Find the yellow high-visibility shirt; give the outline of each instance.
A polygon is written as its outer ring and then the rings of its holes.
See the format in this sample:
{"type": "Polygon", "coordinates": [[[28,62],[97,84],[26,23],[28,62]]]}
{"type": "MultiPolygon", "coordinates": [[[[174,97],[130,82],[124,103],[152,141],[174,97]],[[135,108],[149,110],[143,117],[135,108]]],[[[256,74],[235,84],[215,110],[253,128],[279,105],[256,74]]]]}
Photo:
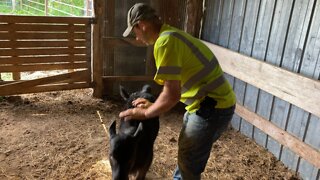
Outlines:
{"type": "Polygon", "coordinates": [[[228,81],[224,78],[222,70],[215,56],[207,46],[198,39],[192,36],[187,33],[165,24],[161,28],[159,37],[156,41],[154,47],[154,54],[157,71],[154,77],[155,82],[163,86],[165,80],[177,80],[181,81],[181,97],[180,101],[186,104],[186,110],[189,112],[195,112],[199,107],[200,103],[204,98],[206,96],[212,97],[217,103],[216,108],[227,108],[233,106],[236,101],[236,97],[228,81]]]}

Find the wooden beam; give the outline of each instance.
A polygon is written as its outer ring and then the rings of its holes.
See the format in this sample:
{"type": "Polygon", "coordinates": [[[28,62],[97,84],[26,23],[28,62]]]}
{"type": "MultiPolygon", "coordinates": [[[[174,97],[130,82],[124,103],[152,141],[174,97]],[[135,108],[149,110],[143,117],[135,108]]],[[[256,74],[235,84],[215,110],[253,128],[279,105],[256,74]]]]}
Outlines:
{"type": "Polygon", "coordinates": [[[199,37],[200,30],[201,26],[201,22],[203,14],[203,0],[187,0],[186,15],[186,17],[184,27],[185,31],[192,35],[196,37],[199,37]]]}
{"type": "Polygon", "coordinates": [[[320,117],[320,81],[308,78],[296,73],[291,72],[278,67],[235,52],[225,48],[203,41],[213,52],[216,56],[223,70],[227,73],[239,79],[248,83],[284,100],[305,110],[319,117],[320,117]]]}
{"type": "Polygon", "coordinates": [[[73,56],[72,58],[68,55],[61,56],[61,55],[59,56],[51,56],[35,57],[37,56],[31,57],[13,57],[1,58],[0,65],[4,64],[8,65],[13,64],[43,64],[54,63],[58,64],[64,62],[88,62],[89,55],[81,55],[73,56]]]}
{"type": "Polygon", "coordinates": [[[98,98],[102,98],[104,90],[103,87],[103,83],[102,79],[103,73],[103,52],[102,50],[103,46],[102,39],[103,35],[104,19],[104,15],[105,1],[98,0],[94,0],[93,2],[94,8],[94,14],[95,18],[97,21],[97,23],[93,25],[93,61],[92,68],[93,68],[92,72],[93,76],[93,86],[94,90],[93,92],[93,96],[98,98]]]}
{"type": "Polygon", "coordinates": [[[138,41],[134,38],[130,38],[114,37],[106,37],[105,39],[104,37],[104,42],[106,45],[107,46],[113,47],[117,46],[115,47],[124,46],[132,46],[143,47],[147,47],[146,45],[139,41],[138,41]]]}
{"type": "Polygon", "coordinates": [[[87,49],[85,48],[54,48],[38,49],[34,48],[36,49],[2,49],[0,52],[0,56],[19,56],[30,55],[34,56],[41,55],[53,55],[78,54],[85,54],[87,53],[87,49]]]}
{"type": "MultiPolygon", "coordinates": [[[[22,33],[0,33],[0,39],[3,40],[8,40],[13,38],[16,40],[27,40],[42,39],[46,40],[50,39],[55,40],[60,39],[65,40],[70,38],[70,34],[68,33],[54,33],[56,32],[50,33],[48,32],[44,33],[40,33],[34,32],[28,31],[30,32],[22,33]]],[[[84,39],[86,38],[86,34],[84,33],[74,33],[74,38],[77,39],[84,39]]]]}
{"type": "Polygon", "coordinates": [[[103,76],[103,80],[106,81],[151,81],[153,80],[153,76],[103,76]]]}
{"type": "Polygon", "coordinates": [[[19,65],[21,64],[15,65],[17,64],[10,66],[0,66],[0,72],[19,72],[36,71],[41,71],[56,70],[75,69],[80,69],[91,68],[89,67],[87,62],[79,62],[81,63],[76,62],[74,63],[62,63],[56,64],[58,63],[52,64],[35,64],[19,65]]]}
{"type": "Polygon", "coordinates": [[[82,71],[78,71],[70,73],[59,75],[48,77],[41,78],[33,80],[23,81],[16,81],[12,83],[1,85],[0,86],[0,95],[5,95],[12,94],[12,92],[17,92],[17,90],[21,90],[21,92],[22,92],[27,89],[32,88],[36,86],[65,81],[69,79],[79,80],[84,79],[88,76],[88,71],[86,70],[82,71]]]}
{"type": "MultiPolygon", "coordinates": [[[[2,41],[0,44],[0,48],[8,48],[12,47],[21,48],[26,48],[45,47],[68,47],[69,43],[70,44],[68,40],[66,39],[64,40],[58,40],[46,41],[36,41],[32,40],[28,41],[19,41],[18,44],[15,40],[15,42],[9,41],[2,41]]],[[[86,41],[75,41],[71,44],[75,47],[85,47],[87,43],[86,41]]]]}
{"type": "MultiPolygon", "coordinates": [[[[31,24],[13,24],[10,26],[9,26],[6,24],[0,24],[0,31],[12,31],[10,30],[17,31],[25,31],[23,32],[29,31],[38,32],[36,31],[48,32],[46,31],[55,32],[68,32],[69,28],[69,24],[55,24],[51,23],[43,24],[35,24],[29,23],[31,24]]],[[[75,27],[75,32],[85,32],[87,26],[83,24],[77,25],[79,24],[73,24],[75,27]]]]}
{"type": "Polygon", "coordinates": [[[69,24],[69,23],[76,24],[89,24],[91,23],[91,19],[86,17],[62,17],[44,16],[26,16],[8,15],[1,15],[0,18],[0,22],[17,23],[45,23],[49,24],[50,23],[69,24]]]}
{"type": "Polygon", "coordinates": [[[7,96],[21,94],[36,93],[54,91],[69,90],[80,89],[89,88],[91,87],[91,83],[87,82],[76,82],[78,83],[73,83],[57,84],[51,85],[51,84],[44,86],[36,86],[25,89],[14,89],[10,91],[5,94],[2,92],[0,92],[0,95],[3,96],[7,96]]]}
{"type": "Polygon", "coordinates": [[[241,117],[273,138],[278,142],[283,145],[287,147],[301,157],[309,162],[315,166],[315,167],[320,168],[320,154],[319,150],[317,150],[303,142],[296,137],[283,130],[275,125],[269,121],[256,114],[255,113],[250,111],[244,107],[238,104],[237,105],[236,110],[235,112],[241,117]]]}
{"type": "MultiPolygon", "coordinates": [[[[115,19],[116,11],[115,13],[116,7],[116,5],[115,0],[106,0],[106,6],[104,6],[104,11],[106,11],[105,19],[104,23],[105,22],[104,26],[105,28],[105,36],[107,37],[111,37],[115,36],[115,19]]],[[[114,75],[115,60],[114,55],[115,51],[115,47],[113,46],[107,46],[109,47],[104,46],[105,49],[107,49],[107,52],[104,53],[105,61],[105,67],[103,74],[106,75],[110,76],[114,75]]],[[[113,94],[113,83],[109,83],[104,87],[105,91],[104,90],[105,95],[112,94],[113,94]]]]}

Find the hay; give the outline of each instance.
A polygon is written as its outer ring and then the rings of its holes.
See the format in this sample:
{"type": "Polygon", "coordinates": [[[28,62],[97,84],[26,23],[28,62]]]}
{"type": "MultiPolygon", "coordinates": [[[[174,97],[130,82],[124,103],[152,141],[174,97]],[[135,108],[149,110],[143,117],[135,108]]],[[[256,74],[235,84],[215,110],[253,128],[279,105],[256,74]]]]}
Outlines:
{"type": "MultiPolygon", "coordinates": [[[[104,129],[98,119],[97,112],[98,110],[105,124],[108,124],[118,119],[118,115],[121,110],[121,103],[114,101],[104,101],[92,98],[92,93],[91,89],[81,90],[44,93],[25,95],[15,102],[4,100],[0,102],[0,179],[111,179],[111,173],[108,161],[109,140],[104,129]]],[[[205,171],[202,179],[295,179],[299,178],[289,170],[270,153],[236,131],[229,129],[214,145],[205,171]]],[[[148,179],[172,179],[172,174],[176,166],[178,137],[182,120],[183,112],[178,109],[162,116],[160,122],[160,130],[154,148],[154,159],[148,175],[148,179]]]]}

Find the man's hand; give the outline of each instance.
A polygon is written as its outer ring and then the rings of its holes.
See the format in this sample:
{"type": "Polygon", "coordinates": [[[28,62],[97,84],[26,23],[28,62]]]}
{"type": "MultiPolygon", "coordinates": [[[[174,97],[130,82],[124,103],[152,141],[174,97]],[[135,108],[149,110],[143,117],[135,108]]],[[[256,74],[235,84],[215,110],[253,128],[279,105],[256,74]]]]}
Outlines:
{"type": "Polygon", "coordinates": [[[152,103],[146,99],[142,98],[139,98],[135,99],[132,103],[132,105],[135,107],[145,108],[145,109],[151,106],[153,103],[152,103]]]}
{"type": "Polygon", "coordinates": [[[155,102],[156,103],[152,103],[143,98],[139,98],[133,101],[132,103],[135,108],[124,111],[119,114],[119,118],[123,118],[126,120],[136,119],[140,120],[152,118],[158,116],[174,107],[179,101],[181,96],[180,91],[181,93],[180,81],[176,80],[167,80],[169,81],[165,81],[164,86],[162,91],[155,102]]]}
{"type": "Polygon", "coordinates": [[[137,107],[135,108],[130,109],[120,112],[119,116],[120,118],[124,118],[125,121],[130,120],[136,119],[137,120],[141,120],[146,119],[145,113],[146,109],[137,107]]]}

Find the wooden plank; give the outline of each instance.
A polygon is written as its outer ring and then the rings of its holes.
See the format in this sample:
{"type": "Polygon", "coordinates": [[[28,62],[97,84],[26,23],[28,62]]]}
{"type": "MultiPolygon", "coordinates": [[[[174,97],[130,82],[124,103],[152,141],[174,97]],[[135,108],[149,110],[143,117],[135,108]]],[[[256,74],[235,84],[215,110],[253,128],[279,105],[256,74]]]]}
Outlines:
{"type": "MultiPolygon", "coordinates": [[[[43,39],[45,40],[52,39],[56,40],[61,39],[70,39],[70,34],[68,33],[35,33],[31,32],[21,33],[15,32],[17,33],[0,33],[0,40],[8,40],[12,39],[19,40],[25,39],[23,40],[34,39],[43,39]]],[[[74,33],[74,39],[84,39],[86,38],[86,34],[84,33],[74,33]]]]}
{"type": "MultiPolygon", "coordinates": [[[[306,134],[305,143],[306,143],[318,150],[320,149],[320,130],[319,132],[320,126],[320,119],[314,116],[310,118],[310,120],[306,134]]],[[[319,168],[315,167],[307,161],[303,159],[301,159],[299,166],[299,172],[302,178],[308,179],[317,179],[319,168]]]]}
{"type": "MultiPolygon", "coordinates": [[[[251,56],[256,58],[259,60],[264,61],[267,53],[268,47],[268,42],[272,23],[275,6],[275,0],[261,0],[258,19],[256,26],[256,30],[254,40],[252,54],[251,56]]],[[[253,86],[248,85],[246,90],[245,101],[244,105],[247,107],[250,107],[250,110],[254,111],[258,114],[268,119],[270,115],[271,111],[272,103],[272,96],[269,94],[253,86]],[[247,98],[249,103],[246,105],[247,98]]],[[[263,147],[267,147],[266,146],[267,135],[258,129],[254,128],[253,136],[255,141],[263,147]]]]}
{"type": "MultiPolygon", "coordinates": [[[[308,27],[311,17],[312,8],[313,6],[314,0],[296,0],[294,4],[289,27],[285,46],[285,50],[281,62],[280,66],[285,69],[289,70],[293,72],[298,72],[302,57],[302,52],[304,48],[305,44],[308,27]]],[[[280,156],[281,156],[281,161],[288,167],[296,171],[298,163],[298,156],[293,152],[287,148],[283,148],[281,145],[282,152],[280,156]]],[[[283,104],[283,108],[287,109],[288,107],[290,114],[298,114],[298,117],[302,117],[299,121],[305,121],[304,115],[298,113],[305,113],[294,106],[293,108],[291,104],[287,103],[283,104]],[[297,110],[299,112],[293,112],[297,110]]],[[[293,115],[289,115],[285,118],[286,120],[282,123],[286,124],[285,130],[292,129],[293,123],[290,121],[295,121],[296,117],[292,116],[293,115]]]]}
{"type": "Polygon", "coordinates": [[[303,58],[301,64],[300,72],[298,72],[305,75],[305,76],[317,79],[319,78],[319,74],[320,68],[319,64],[320,62],[318,62],[320,55],[320,3],[316,1],[314,5],[314,14],[310,27],[310,31],[307,38],[307,42],[303,56],[303,58]],[[314,72],[318,72],[317,74],[314,72]]]}
{"type": "MultiPolygon", "coordinates": [[[[285,43],[287,35],[287,31],[289,27],[290,16],[292,11],[293,4],[293,0],[278,0],[276,6],[274,13],[274,18],[268,45],[268,50],[266,56],[266,61],[279,67],[283,58],[282,56],[284,51],[285,43]]],[[[265,103],[273,103],[271,111],[273,113],[267,116],[270,116],[270,121],[279,127],[285,130],[286,126],[286,122],[288,115],[289,107],[286,106],[286,102],[272,96],[267,99],[265,103]]],[[[271,152],[280,160],[282,149],[280,144],[272,138],[268,137],[266,147],[271,152]]],[[[266,93],[264,96],[268,96],[266,93]]],[[[266,115],[262,117],[267,117],[266,115]]]]}
{"type": "MultiPolygon", "coordinates": [[[[22,23],[24,24],[9,24],[11,25],[5,24],[0,24],[0,31],[33,31],[38,32],[36,31],[48,32],[46,31],[53,32],[57,32],[55,31],[62,32],[67,32],[69,28],[69,24],[63,24],[65,25],[48,23],[46,24],[36,24],[32,23],[28,24],[26,23],[22,23]]],[[[87,25],[74,25],[75,32],[85,32],[86,30],[87,25]]]]}
{"type": "Polygon", "coordinates": [[[294,1],[292,0],[278,0],[276,6],[276,8],[274,12],[274,18],[271,31],[270,38],[268,46],[268,51],[266,55],[266,61],[272,64],[279,66],[281,65],[281,61],[283,58],[282,56],[285,50],[285,43],[287,35],[287,31],[289,28],[290,17],[293,6],[294,1]]]}
{"type": "Polygon", "coordinates": [[[76,24],[91,24],[92,20],[92,18],[84,17],[62,17],[44,16],[25,16],[7,15],[1,15],[0,18],[0,22],[11,23],[48,23],[67,24],[71,24],[69,23],[76,24]]]}
{"type": "Polygon", "coordinates": [[[103,37],[104,44],[108,47],[117,47],[130,46],[143,47],[147,47],[146,45],[139,41],[138,41],[134,38],[129,38],[131,37],[126,38],[118,37],[105,37],[104,39],[103,37]]]}
{"type": "MultiPolygon", "coordinates": [[[[105,22],[104,27],[106,27],[104,31],[106,31],[105,32],[104,36],[109,37],[115,36],[115,25],[116,5],[115,0],[109,0],[104,4],[106,9],[107,7],[108,9],[108,11],[106,11],[105,16],[105,22]]],[[[110,76],[114,75],[115,71],[114,67],[115,65],[115,57],[114,59],[115,53],[115,47],[107,46],[109,47],[103,46],[103,48],[108,49],[108,52],[105,52],[103,55],[105,59],[102,61],[106,62],[104,64],[103,75],[106,75],[110,76]]],[[[110,95],[114,94],[113,93],[113,85],[114,84],[110,83],[104,88],[105,92],[103,93],[110,95]]]]}
{"type": "Polygon", "coordinates": [[[217,0],[215,1],[205,1],[207,9],[209,9],[205,11],[205,20],[203,30],[203,39],[207,40],[213,43],[217,43],[218,41],[221,20],[221,16],[223,0],[217,0]]]}
{"type": "Polygon", "coordinates": [[[273,124],[267,120],[242,106],[238,104],[237,103],[236,112],[237,114],[245,119],[256,127],[260,129],[280,143],[289,148],[296,153],[318,168],[320,168],[320,152],[312,147],[306,144],[297,138],[285,131],[273,124]]]}
{"type": "Polygon", "coordinates": [[[106,7],[105,5],[106,1],[93,0],[94,10],[94,16],[97,17],[101,17],[97,19],[97,24],[93,24],[93,53],[92,51],[93,57],[92,67],[93,81],[93,85],[94,89],[93,94],[94,97],[101,98],[103,95],[104,90],[102,78],[103,74],[103,48],[104,48],[102,40],[104,29],[104,21],[103,17],[105,17],[105,13],[104,8],[106,7]]]}
{"type": "MultiPolygon", "coordinates": [[[[30,47],[67,47],[70,45],[70,41],[66,40],[62,40],[58,41],[54,40],[50,41],[37,41],[31,40],[29,41],[1,41],[0,46],[0,48],[9,48],[13,47],[17,48],[30,47]]],[[[73,47],[85,47],[87,44],[87,42],[85,41],[74,41],[72,44],[73,47]]]]}
{"type": "MultiPolygon", "coordinates": [[[[241,40],[239,51],[240,52],[244,54],[251,55],[252,53],[253,45],[254,41],[255,31],[258,15],[260,3],[260,0],[256,1],[247,1],[246,4],[245,19],[243,23],[243,27],[242,31],[241,40]]],[[[241,119],[240,126],[240,130],[241,132],[249,137],[252,137],[253,130],[253,126],[246,121],[242,120],[241,119]]],[[[243,104],[247,104],[246,99],[249,100],[246,97],[247,87],[250,85],[244,84],[242,84],[240,81],[239,85],[243,85],[244,86],[238,87],[244,89],[244,90],[240,92],[244,92],[243,97],[243,104]]],[[[250,91],[250,87],[248,88],[250,91]]],[[[235,77],[237,76],[232,75],[235,77]]]]}
{"type": "Polygon", "coordinates": [[[201,22],[203,10],[203,0],[187,0],[186,12],[186,16],[184,26],[184,30],[195,37],[199,37],[199,34],[201,26],[201,22]]]}
{"type": "MultiPolygon", "coordinates": [[[[228,48],[233,50],[235,51],[239,51],[240,49],[240,45],[242,32],[242,28],[244,24],[244,20],[246,5],[247,0],[238,0],[234,2],[234,7],[231,26],[230,37],[228,44],[228,48]]],[[[242,81],[236,78],[234,78],[233,88],[236,94],[237,100],[237,102],[243,105],[244,99],[245,87],[245,83],[242,81]]],[[[232,121],[231,120],[232,125],[236,130],[240,130],[241,122],[241,117],[237,115],[234,115],[232,121]]]]}
{"type": "MultiPolygon", "coordinates": [[[[277,3],[273,0],[271,1],[261,1],[259,13],[258,24],[257,22],[256,29],[255,40],[253,49],[252,56],[258,59],[264,60],[267,55],[269,51],[270,35],[270,30],[273,26],[272,23],[278,20],[275,14],[275,3],[277,3]]],[[[255,104],[255,112],[266,119],[270,119],[272,105],[273,101],[273,96],[266,92],[258,89],[254,87],[253,89],[257,91],[258,96],[255,104]]],[[[254,138],[257,143],[264,147],[268,146],[267,145],[267,135],[260,130],[261,129],[254,128],[254,138]]]]}
{"type": "MultiPolygon", "coordinates": [[[[220,32],[218,42],[218,44],[224,47],[227,47],[229,43],[230,32],[232,21],[233,10],[234,0],[225,0],[223,2],[221,22],[222,22],[220,26],[220,32]]],[[[231,76],[227,74],[225,74],[225,77],[231,85],[232,87],[234,80],[235,79],[231,76]]]]}
{"type": "MultiPolygon", "coordinates": [[[[285,130],[293,135],[297,138],[303,141],[304,137],[304,134],[307,129],[307,125],[309,120],[309,113],[307,113],[303,110],[297,107],[298,106],[291,105],[291,106],[288,118],[287,126],[285,130]]],[[[292,149],[287,147],[283,147],[281,158],[288,167],[296,171],[298,170],[299,162],[299,155],[295,153],[292,149]]]]}
{"type": "MultiPolygon", "coordinates": [[[[256,87],[250,84],[247,84],[246,86],[246,90],[244,96],[244,100],[243,102],[244,106],[252,111],[256,111],[256,104],[258,96],[259,91],[258,90],[256,87]]],[[[242,133],[248,137],[253,139],[254,137],[254,126],[246,121],[242,121],[241,123],[241,127],[240,129],[242,133]]]]}
{"type": "MultiPolygon", "coordinates": [[[[90,88],[92,87],[91,83],[85,82],[81,82],[79,83],[63,84],[55,85],[41,86],[37,86],[32,88],[22,89],[14,89],[6,94],[1,95],[4,96],[14,95],[21,94],[35,93],[46,92],[55,91],[70,90],[79,89],[90,88]]],[[[2,93],[3,92],[0,92],[0,96],[2,93]]]]}
{"type": "Polygon", "coordinates": [[[219,35],[218,44],[224,47],[228,47],[229,42],[230,32],[232,21],[233,12],[234,0],[224,0],[223,3],[221,20],[220,31],[219,35]]]}
{"type": "MultiPolygon", "coordinates": [[[[148,1],[144,0],[145,3],[149,3],[153,6],[151,7],[155,7],[160,16],[162,21],[164,22],[180,29],[183,29],[184,21],[185,23],[186,0],[174,0],[176,1],[168,0],[160,0],[162,1],[157,0],[156,2],[152,1],[148,1]]],[[[136,1],[131,1],[133,5],[133,3],[136,1]]]]}
{"type": "MultiPolygon", "coordinates": [[[[20,80],[21,78],[21,76],[20,72],[13,72],[12,75],[13,80],[20,80]]],[[[15,39],[15,32],[13,31],[9,31],[10,36],[9,34],[8,37],[10,41],[14,41],[15,39]]],[[[17,57],[17,55],[13,54],[14,55],[10,55],[13,57],[17,57]]],[[[14,23],[9,23],[8,25],[9,27],[14,23]]],[[[1,51],[4,52],[6,50],[1,51]]],[[[14,49],[14,48],[15,47],[11,48],[14,49]]],[[[0,53],[1,55],[1,52],[0,53]]]]}
{"type": "Polygon", "coordinates": [[[40,49],[2,49],[0,52],[0,56],[18,56],[35,55],[33,56],[42,55],[54,55],[73,54],[85,54],[87,53],[86,48],[48,48],[42,49],[42,48],[40,49]]]}
{"type": "Polygon", "coordinates": [[[153,80],[153,76],[103,76],[103,80],[106,81],[151,81],[153,80]]]}
{"type": "MultiPolygon", "coordinates": [[[[309,32],[307,38],[307,42],[305,46],[303,57],[299,71],[299,73],[311,78],[319,80],[320,74],[320,16],[320,1],[314,1],[314,5],[312,11],[311,19],[311,23],[309,27],[309,32]]],[[[302,136],[303,140],[307,141],[318,148],[319,148],[319,128],[318,130],[312,129],[314,128],[310,126],[315,126],[320,127],[315,123],[315,120],[319,120],[320,116],[316,117],[309,114],[309,120],[305,126],[302,136]],[[311,132],[313,134],[307,134],[311,132]]],[[[306,176],[303,178],[310,179],[316,178],[315,172],[307,175],[303,170],[306,169],[310,169],[311,172],[320,169],[319,167],[311,167],[306,164],[301,164],[301,157],[299,160],[299,164],[298,171],[306,176]]],[[[298,122],[294,125],[299,127],[298,122]]],[[[316,96],[313,98],[320,98],[316,96]]],[[[304,114],[308,114],[306,111],[304,114]]],[[[302,129],[303,125],[301,128],[302,129]]]]}
{"type": "MultiPolygon", "coordinates": [[[[245,82],[242,81],[238,79],[235,79],[234,84],[234,89],[237,99],[237,103],[241,104],[242,106],[244,103],[244,97],[246,89],[245,90],[246,86],[245,82]]],[[[234,128],[239,131],[241,130],[241,125],[242,121],[241,117],[235,114],[231,122],[234,128]]]]}
{"type": "Polygon", "coordinates": [[[57,63],[66,62],[82,62],[89,61],[90,63],[90,56],[86,55],[79,55],[71,57],[67,55],[63,56],[55,56],[37,57],[14,57],[4,58],[0,58],[0,66],[6,64],[4,65],[17,64],[31,64],[36,63],[43,64],[52,63],[59,62],[57,63]]]}
{"type": "MultiPolygon", "coordinates": [[[[92,55],[93,57],[92,53],[93,55],[92,47],[92,29],[93,27],[91,26],[89,27],[87,27],[86,40],[86,49],[87,65],[89,72],[89,73],[88,77],[91,83],[92,80],[92,63],[93,58],[92,55]]],[[[77,56],[76,54],[72,57],[76,57],[77,56]]],[[[75,40],[74,43],[76,43],[75,40]]],[[[71,45],[74,46],[74,45],[75,44],[71,45]]]]}
{"type": "Polygon", "coordinates": [[[246,56],[204,41],[205,44],[214,52],[218,59],[221,66],[224,71],[240,79],[272,94],[280,98],[298,106],[320,117],[320,107],[318,106],[320,103],[320,98],[313,98],[316,97],[320,97],[320,82],[303,76],[292,72],[287,71],[278,67],[259,61],[251,57],[246,56]]]}
{"type": "Polygon", "coordinates": [[[38,65],[40,64],[26,65],[22,65],[4,66],[0,66],[0,72],[22,72],[33,71],[37,71],[56,70],[73,69],[77,69],[88,68],[88,63],[84,62],[86,63],[73,63],[55,64],[41,64],[41,66],[38,65]]]}
{"type": "MultiPolygon", "coordinates": [[[[287,130],[287,121],[290,110],[290,106],[288,106],[288,102],[287,102],[276,97],[274,97],[274,104],[272,109],[272,113],[270,118],[270,122],[271,122],[278,127],[284,129],[282,130],[287,130]]],[[[274,154],[279,159],[283,159],[282,151],[283,147],[282,145],[272,138],[268,136],[266,148],[274,154]]]]}
{"type": "Polygon", "coordinates": [[[230,36],[228,44],[228,48],[229,48],[235,51],[239,51],[240,47],[241,36],[242,32],[242,28],[244,24],[244,20],[246,5],[246,0],[238,0],[234,2],[234,6],[232,16],[232,20],[231,27],[230,36]]]}
{"type": "MultiPolygon", "coordinates": [[[[7,95],[11,93],[16,89],[18,89],[21,91],[20,92],[24,92],[24,90],[29,89],[32,87],[40,85],[48,84],[53,83],[64,81],[68,79],[72,79],[76,80],[83,79],[86,77],[87,77],[88,71],[84,70],[85,71],[78,71],[70,73],[64,74],[48,77],[31,80],[27,81],[10,83],[11,84],[0,85],[0,95],[7,95]]],[[[15,92],[19,92],[19,91],[16,90],[15,92]]]]}
{"type": "Polygon", "coordinates": [[[252,52],[252,48],[253,46],[255,29],[257,21],[258,14],[260,2],[259,0],[257,1],[247,1],[246,8],[245,16],[242,33],[242,37],[241,41],[240,48],[239,52],[246,55],[250,56],[252,52]]]}

